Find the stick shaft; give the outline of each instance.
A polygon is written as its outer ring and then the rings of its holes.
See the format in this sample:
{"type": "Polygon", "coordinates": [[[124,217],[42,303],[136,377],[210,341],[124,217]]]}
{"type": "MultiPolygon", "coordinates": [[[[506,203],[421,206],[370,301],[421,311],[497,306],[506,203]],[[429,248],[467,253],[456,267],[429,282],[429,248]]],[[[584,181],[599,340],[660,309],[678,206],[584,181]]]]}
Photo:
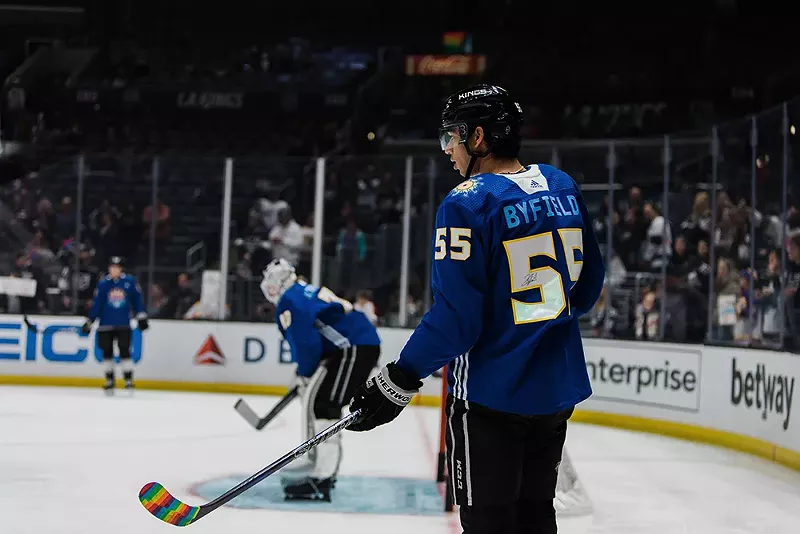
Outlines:
{"type": "Polygon", "coordinates": [[[343,335],[331,326],[327,325],[318,319],[314,323],[315,328],[329,341],[340,349],[350,348],[351,345],[349,340],[343,335]]]}
{"type": "Polygon", "coordinates": [[[296,459],[302,456],[318,445],[346,428],[361,416],[361,410],[356,410],[312,438],[297,447],[214,500],[203,506],[199,516],[203,516],[230,501],[273,474],[296,459]]]}

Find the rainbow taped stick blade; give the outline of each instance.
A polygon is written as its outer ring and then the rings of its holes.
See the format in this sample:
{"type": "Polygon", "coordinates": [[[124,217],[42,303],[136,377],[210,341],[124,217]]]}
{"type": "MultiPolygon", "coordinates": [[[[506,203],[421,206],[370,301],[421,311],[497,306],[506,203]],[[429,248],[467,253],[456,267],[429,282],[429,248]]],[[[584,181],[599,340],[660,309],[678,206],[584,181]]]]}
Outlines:
{"type": "Polygon", "coordinates": [[[162,485],[156,482],[151,482],[142,487],[139,493],[139,499],[142,505],[155,517],[167,523],[177,526],[186,526],[192,523],[197,518],[201,508],[197,506],[190,506],[173,497],[162,485]]]}

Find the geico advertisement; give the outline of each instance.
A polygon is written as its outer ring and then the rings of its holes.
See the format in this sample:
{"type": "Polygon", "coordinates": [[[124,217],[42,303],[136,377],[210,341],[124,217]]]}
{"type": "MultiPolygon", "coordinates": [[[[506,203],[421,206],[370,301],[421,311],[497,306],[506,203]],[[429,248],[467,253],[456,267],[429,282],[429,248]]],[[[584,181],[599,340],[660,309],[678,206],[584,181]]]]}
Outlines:
{"type": "MultiPolygon", "coordinates": [[[[11,362],[21,364],[19,371],[24,373],[24,366],[42,362],[79,364],[91,359],[102,363],[103,355],[96,343],[96,333],[83,334],[80,329],[83,321],[72,318],[47,318],[31,317],[30,321],[34,329],[28,328],[22,319],[11,316],[0,316],[0,367],[7,370],[8,366],[2,364],[11,362]]],[[[142,332],[137,329],[132,334],[131,354],[133,361],[138,363],[142,358],[142,332]]]]}
{"type": "MultiPolygon", "coordinates": [[[[791,429],[797,380],[800,375],[800,357],[779,353],[742,351],[728,357],[729,395],[728,402],[737,410],[739,418],[759,421],[762,424],[779,427],[782,434],[791,429]]],[[[796,443],[796,448],[800,448],[800,443],[796,443]]]]}
{"type": "Polygon", "coordinates": [[[654,406],[685,411],[699,411],[700,394],[700,375],[702,356],[700,350],[663,349],[653,350],[637,344],[627,347],[618,344],[612,347],[604,347],[593,344],[586,347],[586,365],[594,393],[592,398],[596,400],[654,406]]]}

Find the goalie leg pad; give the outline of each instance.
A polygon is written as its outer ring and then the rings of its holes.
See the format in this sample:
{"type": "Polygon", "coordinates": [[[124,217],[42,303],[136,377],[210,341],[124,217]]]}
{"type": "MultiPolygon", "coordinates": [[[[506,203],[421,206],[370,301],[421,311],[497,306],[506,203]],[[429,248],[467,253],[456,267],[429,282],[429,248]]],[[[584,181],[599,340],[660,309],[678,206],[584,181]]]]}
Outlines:
{"type": "MultiPolygon", "coordinates": [[[[316,419],[314,409],[316,402],[328,373],[326,365],[320,365],[303,390],[301,398],[301,425],[305,441],[315,436],[315,423],[316,419]]],[[[311,450],[306,455],[282,469],[281,474],[285,482],[298,480],[311,475],[316,463],[318,447],[311,450]]]]}

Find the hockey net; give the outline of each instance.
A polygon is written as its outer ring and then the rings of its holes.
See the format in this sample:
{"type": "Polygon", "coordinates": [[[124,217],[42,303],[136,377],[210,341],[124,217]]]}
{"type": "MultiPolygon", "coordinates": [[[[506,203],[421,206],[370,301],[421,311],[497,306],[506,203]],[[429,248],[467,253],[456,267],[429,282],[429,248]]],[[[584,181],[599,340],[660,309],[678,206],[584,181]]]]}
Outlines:
{"type": "MultiPolygon", "coordinates": [[[[565,446],[562,452],[562,458],[559,465],[554,506],[557,516],[562,517],[589,516],[593,511],[592,504],[580,480],[577,472],[565,446]]],[[[437,482],[444,483],[445,501],[445,511],[451,512],[454,508],[450,485],[446,483],[448,474],[445,452],[446,446],[446,424],[445,401],[447,393],[447,368],[443,368],[442,373],[442,387],[440,423],[439,450],[437,466],[437,482]]]]}

